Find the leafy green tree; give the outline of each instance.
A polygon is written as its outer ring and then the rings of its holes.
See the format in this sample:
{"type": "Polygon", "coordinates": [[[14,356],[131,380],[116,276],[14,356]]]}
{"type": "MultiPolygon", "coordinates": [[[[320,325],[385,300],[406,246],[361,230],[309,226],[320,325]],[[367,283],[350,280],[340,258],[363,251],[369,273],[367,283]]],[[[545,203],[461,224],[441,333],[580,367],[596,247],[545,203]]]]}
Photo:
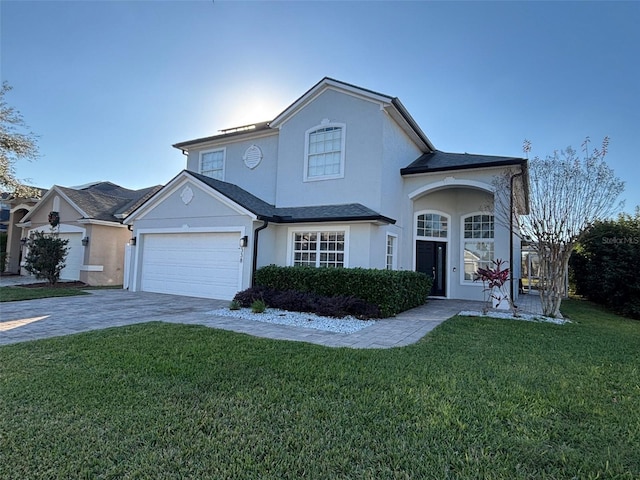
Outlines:
{"type": "Polygon", "coordinates": [[[571,274],[577,293],[628,317],[640,319],[640,277],[638,269],[640,265],[640,207],[636,207],[635,215],[621,214],[616,220],[600,221],[596,222],[584,231],[570,261],[571,274]]]}
{"type": "Polygon", "coordinates": [[[65,266],[65,260],[69,250],[67,246],[69,240],[60,238],[55,234],[48,234],[43,232],[35,231],[30,236],[28,253],[25,260],[25,269],[30,273],[36,276],[37,279],[45,279],[52,285],[56,284],[60,277],[60,273],[65,266]]]}
{"type": "Polygon", "coordinates": [[[12,88],[5,80],[0,89],[0,190],[9,192],[18,197],[32,197],[36,198],[40,195],[37,190],[25,185],[16,176],[15,165],[19,159],[34,160],[39,156],[36,135],[29,131],[19,111],[6,103],[5,96],[12,88]]]}

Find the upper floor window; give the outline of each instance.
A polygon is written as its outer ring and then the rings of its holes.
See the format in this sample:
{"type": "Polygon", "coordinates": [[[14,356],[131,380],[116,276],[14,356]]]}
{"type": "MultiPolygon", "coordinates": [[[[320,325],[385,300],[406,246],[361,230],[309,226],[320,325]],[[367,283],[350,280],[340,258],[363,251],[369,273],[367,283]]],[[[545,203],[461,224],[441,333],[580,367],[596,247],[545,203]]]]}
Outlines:
{"type": "Polygon", "coordinates": [[[224,179],[224,168],[225,152],[224,148],[219,150],[209,151],[201,153],[200,162],[200,172],[201,174],[215,179],[222,180],[224,179]]]}
{"type": "Polygon", "coordinates": [[[336,124],[325,121],[322,125],[312,128],[306,132],[305,151],[305,162],[304,181],[338,178],[344,177],[345,135],[345,124],[336,124]]]}
{"type": "Polygon", "coordinates": [[[448,218],[443,215],[435,213],[424,213],[417,216],[416,229],[417,227],[416,234],[420,237],[448,238],[448,218]]]}
{"type": "Polygon", "coordinates": [[[463,217],[463,261],[464,281],[473,281],[476,275],[478,268],[486,268],[490,266],[494,258],[494,215],[476,214],[463,217]]]}

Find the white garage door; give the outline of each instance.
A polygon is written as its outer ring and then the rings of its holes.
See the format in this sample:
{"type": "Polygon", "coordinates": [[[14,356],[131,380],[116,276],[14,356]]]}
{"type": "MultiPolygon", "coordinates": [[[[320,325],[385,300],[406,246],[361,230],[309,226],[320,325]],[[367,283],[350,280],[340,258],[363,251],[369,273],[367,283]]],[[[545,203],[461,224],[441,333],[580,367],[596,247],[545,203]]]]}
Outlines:
{"type": "Polygon", "coordinates": [[[58,238],[70,240],[67,246],[69,249],[65,262],[65,268],[62,269],[60,276],[60,280],[74,281],[80,279],[80,268],[83,264],[84,248],[81,242],[82,234],[78,233],[60,233],[58,238]]]}
{"type": "Polygon", "coordinates": [[[228,300],[232,299],[240,288],[241,274],[240,266],[239,233],[176,233],[172,234],[143,234],[142,257],[141,290],[151,292],[228,300]]]}

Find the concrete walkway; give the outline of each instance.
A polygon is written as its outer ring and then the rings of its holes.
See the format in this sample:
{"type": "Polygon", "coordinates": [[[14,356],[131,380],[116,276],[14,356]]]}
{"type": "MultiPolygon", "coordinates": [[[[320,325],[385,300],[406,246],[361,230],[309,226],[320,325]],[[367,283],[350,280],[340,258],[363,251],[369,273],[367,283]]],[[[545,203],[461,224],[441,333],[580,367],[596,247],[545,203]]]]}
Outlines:
{"type": "MultiPolygon", "coordinates": [[[[345,334],[224,317],[219,317],[206,313],[219,308],[228,306],[229,302],[225,301],[121,290],[90,290],[90,295],[0,303],[0,345],[4,345],[101,329],[154,321],[201,325],[233,331],[266,338],[307,342],[332,347],[371,348],[387,348],[404,346],[414,343],[442,322],[463,310],[481,310],[482,302],[451,300],[430,300],[426,305],[404,312],[394,318],[379,320],[373,325],[354,333],[345,334]]],[[[0,285],[6,286],[5,280],[0,285]]]]}

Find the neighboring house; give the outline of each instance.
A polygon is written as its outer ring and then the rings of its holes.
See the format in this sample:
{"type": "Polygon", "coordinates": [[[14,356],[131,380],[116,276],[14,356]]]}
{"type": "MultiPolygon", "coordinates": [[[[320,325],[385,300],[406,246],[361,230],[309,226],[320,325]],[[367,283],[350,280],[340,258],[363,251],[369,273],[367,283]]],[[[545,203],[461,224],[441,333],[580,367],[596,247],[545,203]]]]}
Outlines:
{"type": "Polygon", "coordinates": [[[0,196],[0,232],[8,232],[8,226],[10,215],[10,194],[1,191],[0,196]]]}
{"type": "Polygon", "coordinates": [[[237,291],[250,287],[255,269],[268,264],[418,270],[434,277],[433,296],[464,299],[484,299],[483,285],[473,279],[475,270],[497,258],[514,258],[516,286],[519,277],[520,249],[508,226],[494,220],[494,197],[508,202],[509,192],[495,196],[492,183],[495,175],[522,173],[513,183],[518,205],[527,205],[526,159],[438,152],[398,99],[325,77],[271,121],[222,131],[219,135],[174,144],[188,157],[185,169],[123,221],[132,227],[137,241],[132,256],[129,289],[191,296],[230,299],[237,291]]]}
{"type": "Polygon", "coordinates": [[[139,190],[130,190],[108,182],[99,182],[75,188],[54,186],[46,192],[38,202],[16,226],[23,230],[22,243],[26,254],[29,234],[35,231],[52,232],[52,227],[49,221],[50,213],[57,212],[60,224],[54,228],[61,238],[68,240],[69,251],[65,261],[66,265],[60,276],[61,280],[78,280],[90,285],[123,285],[125,246],[131,238],[131,233],[122,221],[127,215],[154,193],[159,190],[160,186],[152,187],[139,190]]]}
{"type": "MultiPolygon", "coordinates": [[[[6,221],[6,225],[7,237],[5,271],[6,273],[19,274],[21,269],[22,253],[22,246],[21,239],[24,237],[22,228],[17,226],[31,209],[36,205],[40,197],[35,198],[16,197],[7,193],[3,193],[4,201],[9,207],[9,215],[6,221]]],[[[36,187],[30,187],[41,197],[47,191],[36,187]]]]}

